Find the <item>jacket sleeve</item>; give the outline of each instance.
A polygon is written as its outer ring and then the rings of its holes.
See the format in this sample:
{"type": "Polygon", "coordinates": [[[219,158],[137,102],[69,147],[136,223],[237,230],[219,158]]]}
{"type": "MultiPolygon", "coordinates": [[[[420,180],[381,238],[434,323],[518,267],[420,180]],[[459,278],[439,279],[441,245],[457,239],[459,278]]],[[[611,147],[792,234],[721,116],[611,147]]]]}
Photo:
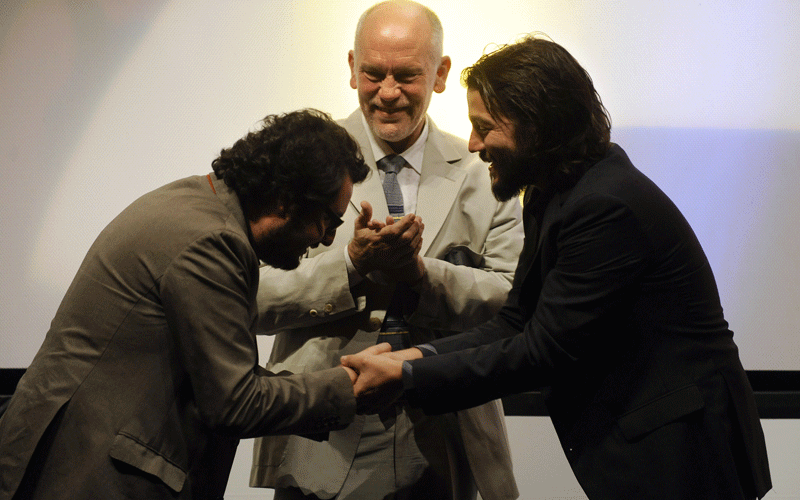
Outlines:
{"type": "MultiPolygon", "coordinates": [[[[505,301],[512,284],[513,277],[524,238],[520,213],[520,202],[516,199],[501,203],[494,200],[489,191],[467,202],[473,211],[493,209],[493,214],[479,252],[466,247],[451,248],[442,258],[424,257],[426,273],[420,292],[418,307],[408,322],[421,327],[453,331],[463,331],[481,324],[496,314],[505,301]]],[[[461,216],[469,219],[470,213],[461,216]]]]}
{"type": "Polygon", "coordinates": [[[647,264],[651,248],[635,215],[628,207],[611,198],[592,196],[578,201],[562,220],[553,248],[555,263],[543,277],[540,291],[525,289],[525,280],[521,275],[504,308],[490,321],[465,333],[431,342],[439,355],[412,361],[414,390],[410,400],[432,414],[470,407],[492,399],[548,385],[554,372],[585,356],[602,356],[603,349],[612,349],[615,339],[603,338],[601,334],[609,331],[608,320],[616,309],[630,304],[636,281],[647,264]],[[534,311],[532,315],[524,314],[523,308],[534,311]],[[536,304],[525,304],[525,300],[535,300],[536,304]]]}
{"type": "Polygon", "coordinates": [[[352,420],[355,412],[355,399],[349,378],[342,368],[307,374],[277,376],[258,367],[258,357],[255,337],[251,329],[256,317],[255,297],[258,281],[258,262],[248,242],[237,233],[221,231],[202,237],[187,247],[171,264],[160,281],[160,294],[171,335],[171,348],[176,362],[182,365],[201,419],[211,428],[223,433],[243,438],[266,434],[295,433],[311,433],[344,427],[352,420]]]}
{"type": "Polygon", "coordinates": [[[260,283],[257,298],[259,309],[258,321],[256,331],[260,334],[273,334],[282,329],[289,327],[294,328],[307,327],[330,321],[337,317],[354,313],[364,308],[365,304],[358,301],[351,292],[347,268],[342,247],[338,246],[302,259],[298,268],[288,271],[265,265],[260,268],[260,283]]]}

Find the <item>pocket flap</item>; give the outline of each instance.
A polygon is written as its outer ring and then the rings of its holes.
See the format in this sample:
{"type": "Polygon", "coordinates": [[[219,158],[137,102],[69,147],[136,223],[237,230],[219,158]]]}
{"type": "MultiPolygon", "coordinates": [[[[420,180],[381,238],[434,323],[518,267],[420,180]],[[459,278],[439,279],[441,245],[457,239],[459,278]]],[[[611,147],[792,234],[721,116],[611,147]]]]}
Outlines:
{"type": "Polygon", "coordinates": [[[618,419],[618,423],[624,437],[629,441],[635,440],[656,429],[704,407],[704,401],[698,388],[694,385],[689,385],[666,394],[638,408],[627,413],[618,419]]]}
{"type": "Polygon", "coordinates": [[[153,450],[129,436],[122,434],[117,434],[109,453],[111,457],[137,468],[142,471],[157,477],[166,485],[175,492],[180,492],[184,485],[186,477],[185,471],[153,450]]]}

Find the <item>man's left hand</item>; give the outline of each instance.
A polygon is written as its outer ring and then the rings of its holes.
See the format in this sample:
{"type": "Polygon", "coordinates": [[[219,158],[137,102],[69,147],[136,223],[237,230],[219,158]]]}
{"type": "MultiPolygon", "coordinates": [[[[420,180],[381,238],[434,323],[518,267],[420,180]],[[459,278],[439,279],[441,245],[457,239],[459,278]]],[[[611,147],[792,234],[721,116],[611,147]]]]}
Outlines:
{"type": "Polygon", "coordinates": [[[357,399],[358,413],[378,413],[395,402],[403,392],[402,383],[402,360],[397,356],[392,356],[389,344],[383,343],[368,348],[361,352],[353,355],[342,356],[341,361],[342,365],[356,371],[358,375],[354,388],[357,399]]]}

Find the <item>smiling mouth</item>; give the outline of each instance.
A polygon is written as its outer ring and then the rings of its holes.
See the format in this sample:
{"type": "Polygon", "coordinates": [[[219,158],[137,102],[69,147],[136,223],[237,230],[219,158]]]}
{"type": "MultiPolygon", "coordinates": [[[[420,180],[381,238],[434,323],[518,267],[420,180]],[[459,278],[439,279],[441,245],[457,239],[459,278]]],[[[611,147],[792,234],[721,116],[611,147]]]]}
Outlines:
{"type": "Polygon", "coordinates": [[[405,111],[405,108],[384,108],[375,106],[377,107],[373,107],[373,110],[376,112],[386,116],[393,117],[405,111]]]}

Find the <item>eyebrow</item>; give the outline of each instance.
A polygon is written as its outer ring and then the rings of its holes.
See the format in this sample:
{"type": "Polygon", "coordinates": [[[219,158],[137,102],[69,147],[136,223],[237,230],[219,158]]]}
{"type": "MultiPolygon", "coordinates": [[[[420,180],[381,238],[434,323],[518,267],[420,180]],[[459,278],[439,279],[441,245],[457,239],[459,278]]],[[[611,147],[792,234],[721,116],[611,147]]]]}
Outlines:
{"type": "MultiPolygon", "coordinates": [[[[424,73],[425,69],[421,66],[413,66],[409,67],[400,67],[392,71],[391,72],[392,74],[401,76],[416,75],[424,73]]],[[[386,68],[375,65],[374,64],[362,63],[359,68],[361,72],[370,73],[386,74],[390,73],[386,68]]]]}
{"type": "Polygon", "coordinates": [[[474,125],[485,127],[492,127],[496,125],[496,122],[492,121],[480,116],[474,115],[469,115],[468,118],[470,122],[474,125]]]}

